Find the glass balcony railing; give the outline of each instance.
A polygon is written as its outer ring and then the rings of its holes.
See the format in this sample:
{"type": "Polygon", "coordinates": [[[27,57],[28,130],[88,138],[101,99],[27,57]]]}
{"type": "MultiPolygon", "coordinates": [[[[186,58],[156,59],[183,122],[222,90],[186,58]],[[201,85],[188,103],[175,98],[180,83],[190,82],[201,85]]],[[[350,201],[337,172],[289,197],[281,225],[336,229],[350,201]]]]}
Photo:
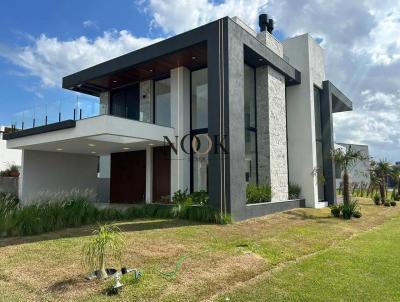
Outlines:
{"type": "Polygon", "coordinates": [[[78,120],[92,117],[100,115],[100,103],[99,99],[93,99],[78,97],[74,100],[66,100],[55,102],[51,102],[41,105],[36,106],[33,108],[19,112],[13,115],[10,122],[13,131],[18,131],[32,128],[68,120],[78,120]]]}

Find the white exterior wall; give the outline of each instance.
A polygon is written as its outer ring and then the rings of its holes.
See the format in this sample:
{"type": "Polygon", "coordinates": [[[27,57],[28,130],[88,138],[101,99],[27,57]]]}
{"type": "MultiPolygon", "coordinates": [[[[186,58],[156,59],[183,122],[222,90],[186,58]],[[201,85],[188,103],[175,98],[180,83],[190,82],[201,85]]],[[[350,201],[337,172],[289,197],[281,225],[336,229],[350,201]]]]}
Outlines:
{"type": "MultiPolygon", "coordinates": [[[[171,125],[174,129],[174,135],[179,137],[179,142],[186,135],[190,133],[190,70],[184,67],[180,67],[171,70],[171,125]]],[[[171,197],[178,189],[183,190],[187,189],[190,190],[190,155],[183,152],[180,146],[176,146],[179,154],[175,154],[171,149],[171,197]]],[[[188,138],[185,142],[189,142],[188,138]]],[[[190,150],[187,147],[186,150],[190,150]]]]}
{"type": "Polygon", "coordinates": [[[4,131],[4,127],[0,127],[0,171],[7,169],[9,165],[14,164],[18,166],[21,166],[21,162],[22,152],[19,150],[7,149],[7,142],[3,139],[3,135],[2,131],[4,131]]]}
{"type": "Polygon", "coordinates": [[[97,157],[93,156],[76,154],[24,150],[22,158],[23,163],[23,167],[21,175],[21,182],[19,196],[23,202],[28,202],[33,200],[43,194],[54,194],[62,192],[69,192],[72,190],[90,190],[95,194],[97,189],[97,157]]]}
{"type": "Polygon", "coordinates": [[[306,34],[283,41],[284,55],[289,58],[289,63],[301,72],[301,85],[290,86],[286,88],[287,100],[288,134],[289,162],[289,175],[290,181],[299,184],[302,190],[301,194],[306,200],[306,207],[319,207],[322,205],[318,201],[318,175],[314,172],[317,167],[316,145],[315,138],[314,94],[314,85],[322,88],[322,82],[325,78],[324,61],[323,49],[307,34],[306,34]]]}

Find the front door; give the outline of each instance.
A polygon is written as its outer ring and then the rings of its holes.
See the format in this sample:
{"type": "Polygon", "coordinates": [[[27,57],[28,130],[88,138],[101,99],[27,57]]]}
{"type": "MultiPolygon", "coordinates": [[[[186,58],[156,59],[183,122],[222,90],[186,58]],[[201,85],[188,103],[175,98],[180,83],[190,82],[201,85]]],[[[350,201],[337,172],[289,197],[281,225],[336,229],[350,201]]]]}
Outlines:
{"type": "Polygon", "coordinates": [[[146,151],[135,151],[129,152],[115,153],[111,155],[111,168],[110,191],[110,202],[115,203],[139,203],[144,202],[146,189],[146,151]]]}
{"type": "Polygon", "coordinates": [[[157,202],[164,201],[167,196],[169,200],[171,196],[170,188],[171,184],[171,170],[170,149],[162,147],[158,147],[153,149],[153,201],[157,202]]]}

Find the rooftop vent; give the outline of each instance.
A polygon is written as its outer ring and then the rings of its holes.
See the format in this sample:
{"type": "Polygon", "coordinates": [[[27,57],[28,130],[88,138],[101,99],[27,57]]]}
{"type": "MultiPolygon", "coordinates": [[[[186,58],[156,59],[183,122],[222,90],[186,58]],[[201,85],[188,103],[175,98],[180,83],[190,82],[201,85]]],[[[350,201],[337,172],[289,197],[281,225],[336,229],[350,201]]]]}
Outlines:
{"type": "Polygon", "coordinates": [[[260,15],[259,16],[259,20],[260,32],[264,32],[266,29],[271,35],[274,28],[274,23],[273,19],[268,19],[268,15],[266,14],[262,14],[260,15]]]}

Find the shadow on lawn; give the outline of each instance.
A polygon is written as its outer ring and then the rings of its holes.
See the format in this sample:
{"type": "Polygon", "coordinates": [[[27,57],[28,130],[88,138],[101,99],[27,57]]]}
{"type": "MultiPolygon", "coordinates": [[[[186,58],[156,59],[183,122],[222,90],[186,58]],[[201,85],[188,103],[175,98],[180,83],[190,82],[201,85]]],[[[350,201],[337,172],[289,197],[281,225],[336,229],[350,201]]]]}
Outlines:
{"type": "MultiPolygon", "coordinates": [[[[50,240],[72,238],[78,237],[91,236],[97,225],[88,225],[74,228],[68,228],[60,230],[39,235],[22,237],[13,237],[0,239],[0,248],[3,247],[50,240]]],[[[114,223],[120,228],[122,232],[130,232],[173,228],[198,225],[201,224],[192,221],[180,220],[163,220],[160,219],[156,220],[144,220],[122,221],[109,222],[114,223]]]]}
{"type": "Polygon", "coordinates": [[[292,216],[288,219],[299,220],[297,219],[306,220],[313,220],[317,223],[327,223],[331,221],[332,221],[333,216],[318,216],[311,214],[304,212],[306,211],[297,210],[295,211],[288,211],[283,213],[290,216],[292,216]]]}

